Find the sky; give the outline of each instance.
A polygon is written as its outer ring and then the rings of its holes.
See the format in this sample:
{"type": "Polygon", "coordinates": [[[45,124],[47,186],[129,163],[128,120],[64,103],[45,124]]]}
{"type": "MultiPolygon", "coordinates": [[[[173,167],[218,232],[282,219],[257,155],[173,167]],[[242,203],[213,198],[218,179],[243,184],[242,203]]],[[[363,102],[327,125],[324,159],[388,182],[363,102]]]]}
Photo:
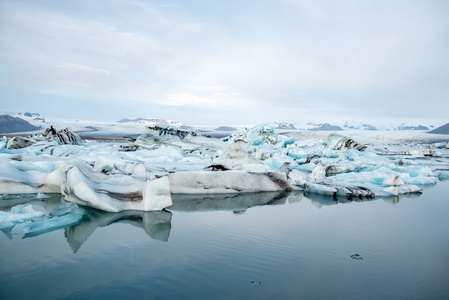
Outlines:
{"type": "Polygon", "coordinates": [[[442,125],[449,122],[449,0],[359,0],[299,0],[217,1],[195,0],[164,1],[124,0],[52,0],[14,1],[0,0],[0,111],[36,112],[42,115],[71,119],[116,121],[125,118],[163,118],[176,120],[192,125],[248,125],[268,122],[315,123],[353,121],[377,124],[396,122],[442,125]]]}

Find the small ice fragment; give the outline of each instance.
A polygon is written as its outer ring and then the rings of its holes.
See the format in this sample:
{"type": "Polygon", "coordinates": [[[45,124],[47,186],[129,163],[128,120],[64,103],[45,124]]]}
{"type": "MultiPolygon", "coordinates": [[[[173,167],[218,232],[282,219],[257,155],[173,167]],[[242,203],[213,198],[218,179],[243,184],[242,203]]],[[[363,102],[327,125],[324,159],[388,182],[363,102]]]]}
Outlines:
{"type": "Polygon", "coordinates": [[[36,196],[37,199],[44,199],[49,198],[51,197],[42,193],[38,193],[36,196]]]}
{"type": "Polygon", "coordinates": [[[37,235],[58,229],[77,224],[79,223],[83,216],[83,215],[75,213],[71,213],[60,217],[53,217],[53,218],[40,221],[27,224],[23,227],[23,231],[28,235],[26,236],[32,236],[37,235]]]}
{"type": "Polygon", "coordinates": [[[350,257],[355,260],[363,260],[363,257],[358,254],[351,254],[350,257]]]}

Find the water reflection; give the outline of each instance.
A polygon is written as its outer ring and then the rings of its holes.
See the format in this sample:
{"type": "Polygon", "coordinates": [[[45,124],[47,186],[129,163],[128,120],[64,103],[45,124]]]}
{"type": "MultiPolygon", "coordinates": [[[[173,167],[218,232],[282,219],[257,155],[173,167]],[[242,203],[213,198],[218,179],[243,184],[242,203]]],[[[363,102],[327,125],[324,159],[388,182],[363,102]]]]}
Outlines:
{"type": "Polygon", "coordinates": [[[207,211],[232,211],[235,213],[244,213],[249,207],[268,205],[284,205],[289,198],[289,202],[295,202],[300,201],[302,196],[301,193],[295,192],[264,192],[261,193],[222,194],[195,195],[187,194],[173,194],[172,197],[173,205],[167,208],[168,209],[174,211],[194,212],[207,211]]]}
{"type": "Polygon", "coordinates": [[[64,197],[60,194],[48,194],[40,196],[35,194],[7,195],[9,194],[1,195],[0,193],[0,210],[8,210],[17,205],[22,204],[28,203],[32,204],[34,203],[45,208],[47,211],[51,211],[52,209],[65,202],[64,197]]]}
{"type": "MultiPolygon", "coordinates": [[[[334,198],[330,196],[315,194],[306,194],[302,191],[291,191],[287,192],[274,192],[227,194],[199,195],[172,194],[173,205],[162,211],[154,212],[132,211],[124,211],[116,213],[105,212],[84,206],[86,213],[78,224],[64,228],[65,238],[75,254],[98,227],[105,227],[117,223],[129,224],[143,229],[150,238],[166,242],[169,238],[171,229],[172,211],[187,212],[230,211],[236,214],[242,214],[252,207],[274,205],[284,205],[290,203],[299,202],[303,199],[310,200],[314,206],[318,207],[357,202],[373,201],[381,199],[392,204],[396,204],[404,197],[418,197],[422,194],[403,195],[400,197],[372,198],[354,198],[349,200],[344,197],[334,198]]],[[[34,196],[11,196],[0,198],[0,209],[6,210],[18,204],[28,203],[37,205],[49,212],[65,202],[62,196],[54,194],[45,199],[38,199],[34,196]]],[[[13,228],[0,228],[8,238],[12,239],[13,228]]]]}
{"type": "Polygon", "coordinates": [[[359,198],[354,198],[350,200],[344,197],[339,197],[336,199],[333,197],[328,195],[314,194],[310,193],[306,193],[305,192],[304,197],[312,202],[312,204],[318,208],[320,208],[323,206],[329,206],[339,204],[343,204],[357,202],[362,202],[378,200],[380,198],[367,198],[365,197],[361,199],[359,198]]]}
{"type": "Polygon", "coordinates": [[[421,197],[423,193],[414,193],[404,194],[399,196],[383,197],[361,198],[356,198],[348,199],[344,197],[338,197],[336,200],[333,196],[317,194],[308,193],[304,193],[304,198],[305,198],[311,201],[313,205],[319,208],[323,206],[329,206],[339,204],[344,204],[358,202],[366,202],[371,201],[382,200],[388,203],[393,204],[397,204],[401,199],[408,198],[414,198],[421,197]]]}
{"type": "Polygon", "coordinates": [[[115,223],[126,223],[141,228],[153,239],[167,242],[170,234],[172,213],[168,211],[147,212],[141,211],[124,211],[116,213],[107,212],[91,209],[89,209],[87,214],[79,224],[65,228],[65,236],[70,246],[74,253],[78,251],[82,245],[92,234],[98,227],[105,227],[115,223]]]}

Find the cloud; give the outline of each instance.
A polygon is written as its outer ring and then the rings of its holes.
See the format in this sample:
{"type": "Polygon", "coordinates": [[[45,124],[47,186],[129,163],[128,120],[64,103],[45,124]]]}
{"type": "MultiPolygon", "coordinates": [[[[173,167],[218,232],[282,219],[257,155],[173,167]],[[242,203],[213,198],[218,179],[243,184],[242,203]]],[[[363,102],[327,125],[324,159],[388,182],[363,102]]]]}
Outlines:
{"type": "Polygon", "coordinates": [[[261,121],[274,118],[294,120],[297,116],[285,113],[289,110],[315,118],[330,118],[338,110],[343,119],[357,113],[360,118],[367,115],[399,117],[406,115],[444,118],[442,111],[449,109],[446,99],[449,93],[444,78],[448,78],[449,24],[447,17],[449,6],[443,1],[393,1],[362,2],[358,1],[267,1],[260,3],[230,1],[202,6],[193,1],[160,4],[150,1],[72,1],[56,2],[2,1],[0,5],[0,67],[2,75],[1,88],[59,95],[67,102],[72,97],[110,105],[135,105],[135,111],[140,112],[139,106],[175,108],[202,108],[194,118],[201,118],[200,113],[237,110],[247,111],[239,116],[240,120],[251,117],[261,121]],[[410,102],[432,104],[420,109],[411,106],[410,102]],[[257,111],[258,117],[251,113],[257,111]]]}

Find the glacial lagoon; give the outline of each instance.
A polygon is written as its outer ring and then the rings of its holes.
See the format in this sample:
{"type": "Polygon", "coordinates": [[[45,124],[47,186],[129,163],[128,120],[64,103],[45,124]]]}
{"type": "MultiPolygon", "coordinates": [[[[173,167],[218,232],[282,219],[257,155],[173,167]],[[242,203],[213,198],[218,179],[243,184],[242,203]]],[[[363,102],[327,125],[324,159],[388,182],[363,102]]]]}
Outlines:
{"type": "MultiPolygon", "coordinates": [[[[88,208],[87,213],[79,224],[37,235],[28,236],[22,231],[24,224],[19,224],[0,233],[0,298],[7,299],[332,299],[448,299],[449,295],[449,195],[449,180],[425,187],[422,194],[351,201],[318,195],[307,195],[298,191],[289,192],[210,196],[202,195],[173,195],[173,205],[160,212],[133,211],[110,213],[88,208]]],[[[61,204],[61,194],[42,200],[17,197],[13,199],[3,198],[0,203],[3,211],[20,202],[36,203],[49,210],[61,204]]]]}

